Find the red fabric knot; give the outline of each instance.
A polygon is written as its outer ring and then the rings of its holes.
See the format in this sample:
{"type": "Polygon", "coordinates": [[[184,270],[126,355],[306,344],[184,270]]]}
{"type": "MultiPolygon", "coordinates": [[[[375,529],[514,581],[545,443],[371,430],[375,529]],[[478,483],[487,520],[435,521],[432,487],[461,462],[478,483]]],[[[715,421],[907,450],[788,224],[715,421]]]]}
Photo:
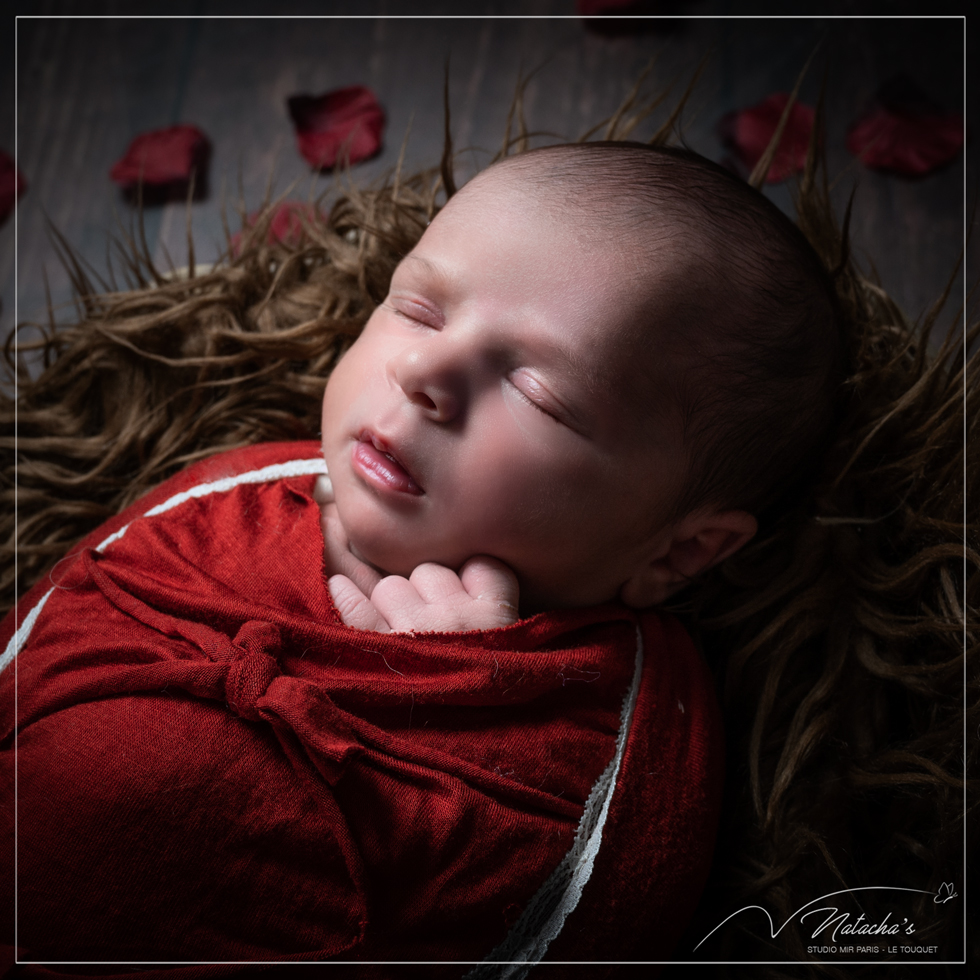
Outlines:
{"type": "Polygon", "coordinates": [[[281,636],[278,627],[271,623],[253,619],[242,625],[232,643],[239,652],[230,666],[225,682],[225,694],[228,705],[238,716],[251,721],[260,720],[256,703],[265,693],[272,681],[281,674],[278,658],[281,648],[281,636]]]}

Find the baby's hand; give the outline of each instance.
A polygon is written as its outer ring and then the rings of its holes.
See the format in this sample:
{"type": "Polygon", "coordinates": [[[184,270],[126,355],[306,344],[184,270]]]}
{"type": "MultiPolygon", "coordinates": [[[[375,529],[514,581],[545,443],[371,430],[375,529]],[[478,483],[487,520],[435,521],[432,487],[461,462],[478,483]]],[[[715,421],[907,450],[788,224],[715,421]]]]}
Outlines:
{"type": "Polygon", "coordinates": [[[414,570],[409,578],[393,575],[381,579],[370,592],[370,598],[346,575],[332,575],[329,580],[329,588],[336,607],[344,623],[359,629],[386,632],[432,631],[447,632],[478,630],[504,626],[514,623],[518,617],[518,585],[516,577],[508,566],[491,557],[478,556],[468,560],[457,574],[447,567],[433,563],[423,563],[414,570]]]}

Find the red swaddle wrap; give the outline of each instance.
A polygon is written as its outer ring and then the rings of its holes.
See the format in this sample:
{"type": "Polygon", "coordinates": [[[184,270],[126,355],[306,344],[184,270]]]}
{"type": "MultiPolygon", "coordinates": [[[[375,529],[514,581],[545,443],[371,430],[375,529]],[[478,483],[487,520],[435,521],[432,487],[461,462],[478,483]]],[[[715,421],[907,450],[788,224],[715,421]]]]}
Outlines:
{"type": "Polygon", "coordinates": [[[323,542],[312,484],[325,467],[315,442],[262,445],[213,457],[174,477],[86,539],[23,599],[0,633],[4,849],[0,885],[11,908],[15,655],[17,660],[17,946],[24,961],[249,961],[274,959],[409,960],[615,960],[668,957],[698,899],[710,862],[722,786],[721,729],[709,675],[678,622],[653,613],[638,615],[619,605],[538,615],[501,629],[453,634],[379,634],[341,625],[323,575],[323,542]]]}

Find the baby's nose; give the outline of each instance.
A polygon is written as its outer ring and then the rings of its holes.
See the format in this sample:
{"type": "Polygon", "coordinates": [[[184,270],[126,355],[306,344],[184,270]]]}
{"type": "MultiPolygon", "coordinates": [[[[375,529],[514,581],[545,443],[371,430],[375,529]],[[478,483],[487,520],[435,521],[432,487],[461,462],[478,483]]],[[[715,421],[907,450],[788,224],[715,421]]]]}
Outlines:
{"type": "Polygon", "coordinates": [[[393,358],[390,367],[394,379],[410,401],[432,420],[444,423],[453,421],[459,416],[464,401],[465,381],[457,358],[450,352],[438,352],[432,349],[418,347],[405,349],[393,358]]]}

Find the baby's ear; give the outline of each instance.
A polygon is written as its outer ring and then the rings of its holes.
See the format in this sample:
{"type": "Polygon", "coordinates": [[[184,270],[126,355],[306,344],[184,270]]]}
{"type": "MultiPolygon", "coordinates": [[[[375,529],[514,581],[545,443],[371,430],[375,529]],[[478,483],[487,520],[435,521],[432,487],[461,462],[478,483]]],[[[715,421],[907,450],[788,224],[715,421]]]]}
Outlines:
{"type": "Polygon", "coordinates": [[[654,539],[651,556],[621,588],[620,599],[632,608],[645,608],[662,603],[700,574],[739,550],[755,535],[758,527],[756,519],[747,512],[739,510],[718,511],[711,508],[701,508],[687,515],[654,539]]]}

